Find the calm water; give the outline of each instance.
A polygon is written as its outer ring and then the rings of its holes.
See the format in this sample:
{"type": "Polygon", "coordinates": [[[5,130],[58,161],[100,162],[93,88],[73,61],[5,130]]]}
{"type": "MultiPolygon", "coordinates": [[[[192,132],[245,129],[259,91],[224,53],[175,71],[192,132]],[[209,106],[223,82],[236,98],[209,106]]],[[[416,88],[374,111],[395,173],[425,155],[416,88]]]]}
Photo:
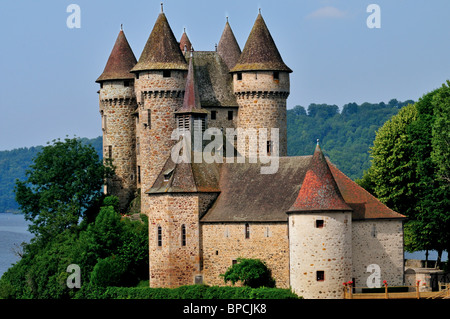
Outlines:
{"type": "Polygon", "coordinates": [[[13,251],[19,249],[22,242],[29,242],[33,236],[33,235],[28,232],[28,222],[24,220],[24,216],[22,214],[0,213],[0,278],[6,270],[19,260],[19,257],[13,251]]]}

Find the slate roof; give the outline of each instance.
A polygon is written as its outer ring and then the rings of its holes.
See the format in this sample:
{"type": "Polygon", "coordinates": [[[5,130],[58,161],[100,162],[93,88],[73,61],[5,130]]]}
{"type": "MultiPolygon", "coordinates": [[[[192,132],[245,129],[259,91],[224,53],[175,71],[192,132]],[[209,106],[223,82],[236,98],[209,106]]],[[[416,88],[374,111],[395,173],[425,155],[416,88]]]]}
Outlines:
{"type": "MultiPolygon", "coordinates": [[[[268,165],[259,163],[254,164],[250,163],[228,163],[221,164],[220,175],[218,186],[220,193],[214,204],[202,218],[200,222],[287,222],[288,217],[287,213],[296,200],[304,182],[310,165],[313,161],[313,156],[298,156],[294,157],[280,157],[278,173],[270,175],[260,174],[260,167],[268,165]]],[[[327,164],[345,203],[352,211],[352,220],[379,219],[404,219],[404,216],[390,209],[332,165],[327,158],[327,164]]]]}
{"type": "Polygon", "coordinates": [[[138,62],[131,71],[134,72],[148,70],[162,70],[166,69],[173,70],[187,70],[188,66],[177,41],[175,37],[164,13],[162,11],[158,17],[144,48],[138,62]]]}
{"type": "Polygon", "coordinates": [[[233,91],[233,86],[232,77],[229,73],[229,70],[224,61],[218,53],[213,51],[194,51],[193,53],[196,82],[199,90],[199,94],[202,107],[239,107],[233,91]]]}
{"type": "Polygon", "coordinates": [[[236,64],[241,54],[241,50],[232,30],[227,18],[227,21],[221,37],[217,47],[217,52],[222,58],[229,69],[232,69],[236,64]]]}
{"type": "Polygon", "coordinates": [[[187,77],[186,82],[184,98],[182,107],[175,112],[176,114],[183,113],[201,113],[206,115],[207,111],[201,108],[200,99],[194,70],[193,63],[194,57],[193,59],[192,55],[189,61],[189,65],[187,77]]]}
{"type": "Polygon", "coordinates": [[[258,14],[257,18],[251,31],[243,50],[237,63],[231,70],[231,72],[267,70],[272,71],[281,71],[292,72],[292,70],[284,63],[264,20],[261,14],[258,14]]]}
{"type": "Polygon", "coordinates": [[[134,66],[137,62],[136,58],[127,40],[122,29],[119,33],[113,48],[107,62],[103,72],[100,76],[95,82],[101,82],[109,80],[134,79],[134,74],[130,73],[130,71],[134,66]]]}

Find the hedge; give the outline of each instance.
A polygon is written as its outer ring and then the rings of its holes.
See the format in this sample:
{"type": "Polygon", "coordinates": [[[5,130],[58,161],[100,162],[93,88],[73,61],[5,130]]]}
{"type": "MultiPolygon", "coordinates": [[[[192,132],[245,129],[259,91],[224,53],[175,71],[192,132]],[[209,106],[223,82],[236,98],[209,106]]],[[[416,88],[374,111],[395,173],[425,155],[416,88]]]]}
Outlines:
{"type": "Polygon", "coordinates": [[[260,287],[262,288],[238,287],[224,287],[201,285],[191,285],[175,288],[160,288],[138,287],[90,287],[84,290],[80,290],[76,295],[76,298],[85,299],[299,299],[300,297],[288,289],[272,288],[260,287]]]}

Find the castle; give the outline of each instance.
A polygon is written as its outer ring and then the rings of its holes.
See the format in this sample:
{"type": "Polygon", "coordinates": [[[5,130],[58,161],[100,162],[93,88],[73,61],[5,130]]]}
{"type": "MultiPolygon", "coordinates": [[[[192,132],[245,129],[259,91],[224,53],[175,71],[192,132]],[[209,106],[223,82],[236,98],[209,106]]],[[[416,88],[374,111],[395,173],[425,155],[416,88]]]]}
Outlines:
{"type": "Polygon", "coordinates": [[[324,156],[318,143],[312,156],[287,157],[286,101],[290,91],[289,77],[292,71],[283,61],[261,13],[257,17],[243,50],[239,47],[227,18],[223,33],[214,51],[195,51],[186,33],[177,42],[162,8],[138,61],[135,57],[122,29],[119,34],[103,72],[96,82],[100,83],[99,98],[103,135],[104,158],[112,158],[117,174],[107,181],[107,193],[119,196],[121,210],[125,210],[136,195],[140,196],[141,212],[149,217],[149,275],[151,287],[173,287],[192,284],[225,285],[221,276],[239,257],[261,259],[269,266],[278,288],[290,288],[305,298],[343,298],[342,282],[353,281],[356,286],[365,286],[369,275],[368,266],[375,264],[381,268],[381,279],[394,286],[403,284],[403,215],[391,210],[347,177],[324,156]],[[171,154],[177,142],[172,135],[177,129],[183,132],[204,132],[210,127],[224,132],[228,129],[242,128],[256,132],[256,136],[237,136],[223,146],[246,161],[179,161],[171,154]],[[277,155],[278,169],[271,174],[262,174],[261,170],[266,164],[260,159],[250,160],[260,152],[277,155]],[[235,144],[248,146],[253,138],[263,141],[254,155],[245,147],[236,151],[235,144]],[[261,128],[270,129],[265,136],[260,136],[261,128]],[[278,136],[273,136],[273,128],[277,129],[278,136]]]}

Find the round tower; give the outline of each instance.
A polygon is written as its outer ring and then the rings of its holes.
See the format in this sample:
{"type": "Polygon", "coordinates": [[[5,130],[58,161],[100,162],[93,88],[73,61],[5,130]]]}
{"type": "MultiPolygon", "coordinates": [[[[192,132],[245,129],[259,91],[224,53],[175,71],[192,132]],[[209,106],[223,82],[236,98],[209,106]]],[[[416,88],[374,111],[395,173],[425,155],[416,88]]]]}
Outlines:
{"type": "Polygon", "coordinates": [[[287,136],[286,101],[290,91],[289,73],[293,71],[285,65],[261,14],[259,13],[242,52],[236,64],[230,71],[233,76],[233,87],[239,106],[237,127],[244,129],[255,129],[257,134],[250,136],[248,141],[246,135],[238,135],[238,148],[240,143],[245,146],[244,150],[238,150],[242,155],[249,156],[264,154],[276,155],[277,147],[279,156],[287,156],[287,136]],[[257,131],[261,129],[267,129],[267,141],[264,145],[254,139],[263,137],[257,131]],[[259,143],[255,155],[248,151],[248,143],[259,143]],[[271,129],[279,129],[278,136],[271,136],[271,129]]]}
{"type": "Polygon", "coordinates": [[[308,170],[305,176],[296,200],[288,212],[290,268],[290,285],[297,294],[307,299],[338,299],[343,298],[343,283],[352,280],[352,210],[346,203],[341,194],[319,145],[317,145],[308,170]]]}
{"type": "Polygon", "coordinates": [[[137,106],[134,90],[134,75],[129,72],[137,61],[125,36],[121,29],[103,72],[96,82],[100,84],[99,96],[100,112],[102,119],[103,143],[103,159],[112,159],[112,163],[115,167],[115,176],[106,181],[106,193],[118,196],[120,203],[120,210],[125,211],[136,190],[136,170],[135,137],[136,131],[134,114],[137,106]]]}
{"type": "Polygon", "coordinates": [[[136,75],[135,90],[138,107],[137,130],[137,151],[138,185],[141,189],[142,196],[151,187],[170,155],[171,149],[175,142],[171,138],[172,133],[176,126],[174,112],[182,107],[184,91],[188,66],[166,18],[165,14],[161,11],[140,57],[138,62],[131,71],[136,75]]]}

